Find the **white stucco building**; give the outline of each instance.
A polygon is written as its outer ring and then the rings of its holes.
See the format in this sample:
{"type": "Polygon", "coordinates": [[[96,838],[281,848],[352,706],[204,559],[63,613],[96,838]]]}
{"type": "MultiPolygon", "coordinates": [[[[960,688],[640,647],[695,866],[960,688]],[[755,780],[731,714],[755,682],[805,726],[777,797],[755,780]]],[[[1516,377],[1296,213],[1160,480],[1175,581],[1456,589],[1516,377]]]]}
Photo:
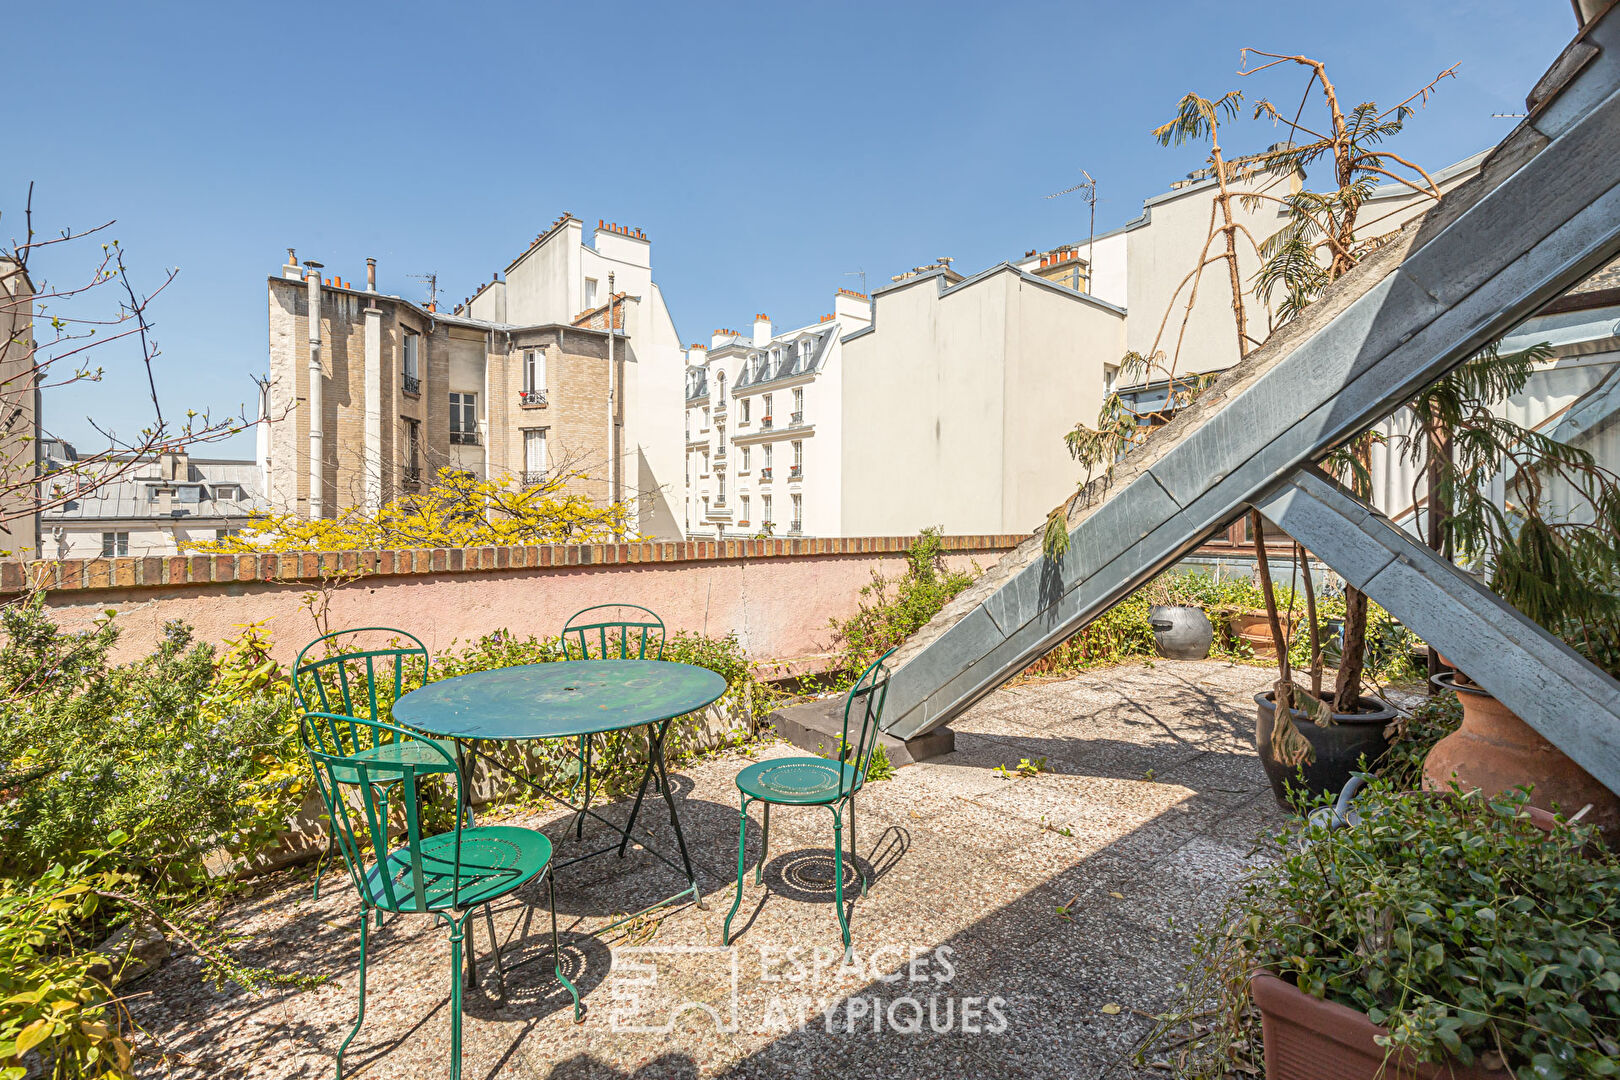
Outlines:
{"type": "Polygon", "coordinates": [[[777,333],[767,315],[756,315],[751,334],[716,329],[709,346],[693,345],[689,351],[685,400],[688,500],[686,519],[688,536],[847,536],[841,520],[843,336],[870,324],[870,300],[862,294],[840,288],[834,298],[833,310],[812,324],[777,333]]]}

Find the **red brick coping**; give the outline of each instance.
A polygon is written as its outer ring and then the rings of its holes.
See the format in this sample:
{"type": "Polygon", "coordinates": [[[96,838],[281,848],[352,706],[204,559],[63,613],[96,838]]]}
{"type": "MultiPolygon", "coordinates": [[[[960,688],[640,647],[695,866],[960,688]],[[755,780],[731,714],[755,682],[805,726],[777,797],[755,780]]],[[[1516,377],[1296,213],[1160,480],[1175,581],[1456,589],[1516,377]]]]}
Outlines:
{"type": "MultiPolygon", "coordinates": [[[[917,540],[914,535],[834,538],[702,541],[416,549],[224,555],[159,556],[0,562],[0,594],[22,593],[28,583],[51,590],[91,590],[107,588],[158,587],[208,583],[317,581],[335,576],[358,573],[400,576],[519,569],[570,568],[635,564],[901,553],[917,540]]],[[[1009,550],[1028,538],[1024,534],[979,534],[941,537],[943,551],[958,554],[1009,550]]]]}

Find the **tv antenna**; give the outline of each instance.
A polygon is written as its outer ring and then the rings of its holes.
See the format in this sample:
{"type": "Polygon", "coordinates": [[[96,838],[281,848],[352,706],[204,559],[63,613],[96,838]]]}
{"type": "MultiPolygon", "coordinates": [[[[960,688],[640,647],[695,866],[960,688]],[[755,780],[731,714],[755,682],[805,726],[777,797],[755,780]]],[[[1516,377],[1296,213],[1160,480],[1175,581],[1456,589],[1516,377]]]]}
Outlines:
{"type": "Polygon", "coordinates": [[[409,278],[426,282],[428,294],[428,303],[435,306],[438,290],[436,273],[431,273],[405,275],[409,278]]]}
{"type": "Polygon", "coordinates": [[[1097,184],[1087,171],[1082,168],[1081,173],[1085,178],[1084,182],[1072,186],[1064,190],[1047,195],[1046,199],[1053,199],[1075,192],[1081,192],[1083,201],[1088,204],[1090,220],[1086,261],[1089,269],[1092,263],[1092,249],[1095,233],[1095,210],[1097,202],[1097,184]]]}
{"type": "Polygon", "coordinates": [[[845,272],[842,276],[859,276],[861,283],[861,288],[860,290],[863,295],[867,295],[866,274],[864,269],[859,268],[855,271],[849,272],[845,272]]]}

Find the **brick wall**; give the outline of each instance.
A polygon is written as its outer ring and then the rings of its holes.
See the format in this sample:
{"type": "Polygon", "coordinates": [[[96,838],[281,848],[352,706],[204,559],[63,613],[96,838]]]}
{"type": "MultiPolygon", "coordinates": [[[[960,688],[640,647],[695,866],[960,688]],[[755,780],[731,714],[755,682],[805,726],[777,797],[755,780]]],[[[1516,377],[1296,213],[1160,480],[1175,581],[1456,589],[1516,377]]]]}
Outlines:
{"type": "MultiPolygon", "coordinates": [[[[218,643],[236,635],[244,623],[267,621],[283,662],[318,633],[307,601],[314,594],[327,606],[330,627],[388,625],[411,631],[437,651],[499,629],[544,635],[555,632],[569,615],[592,604],[616,601],[638,602],[661,614],[669,628],[718,635],[734,631],[755,660],[789,659],[823,652],[833,646],[828,620],[850,616],[874,571],[893,577],[904,572],[904,552],[915,537],[882,537],[715,541],[61,560],[32,562],[0,561],[0,601],[17,596],[31,584],[47,589],[46,604],[52,618],[68,630],[85,629],[111,609],[123,631],[116,654],[125,661],[151,652],[169,620],[181,619],[193,626],[199,639],[218,643]],[[322,594],[322,581],[349,580],[322,594]]],[[[950,566],[987,569],[1025,537],[1021,535],[947,536],[942,543],[950,566]]]]}

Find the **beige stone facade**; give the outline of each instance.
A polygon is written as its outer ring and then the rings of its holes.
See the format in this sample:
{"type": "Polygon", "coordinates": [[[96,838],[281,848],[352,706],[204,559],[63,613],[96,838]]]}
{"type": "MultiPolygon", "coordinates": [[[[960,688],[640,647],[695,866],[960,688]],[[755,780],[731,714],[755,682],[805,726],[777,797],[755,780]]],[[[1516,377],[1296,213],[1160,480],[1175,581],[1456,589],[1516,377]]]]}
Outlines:
{"type": "MultiPolygon", "coordinates": [[[[568,326],[508,327],[445,314],[323,277],[320,288],[322,389],[322,515],[329,517],[418,490],[443,467],[530,484],[543,472],[579,473],[567,489],[601,502],[607,499],[609,365],[607,331],[568,326]],[[524,456],[533,432],[544,432],[546,455],[538,470],[524,456]],[[372,365],[378,406],[368,432],[367,361],[372,365]],[[529,353],[535,354],[536,387],[524,384],[529,353]],[[406,372],[409,351],[415,352],[415,382],[406,372]],[[377,338],[368,358],[368,332],[377,338]]],[[[309,400],[309,285],[289,270],[268,280],[272,418],[269,445],[270,500],[277,511],[309,515],[312,477],[309,400]]],[[[622,333],[615,342],[619,386],[630,347],[622,333]]]]}
{"type": "Polygon", "coordinates": [[[33,287],[25,268],[11,259],[0,259],[0,557],[35,557],[39,549],[39,525],[38,500],[32,480],[39,472],[39,378],[35,355],[33,287]]]}

